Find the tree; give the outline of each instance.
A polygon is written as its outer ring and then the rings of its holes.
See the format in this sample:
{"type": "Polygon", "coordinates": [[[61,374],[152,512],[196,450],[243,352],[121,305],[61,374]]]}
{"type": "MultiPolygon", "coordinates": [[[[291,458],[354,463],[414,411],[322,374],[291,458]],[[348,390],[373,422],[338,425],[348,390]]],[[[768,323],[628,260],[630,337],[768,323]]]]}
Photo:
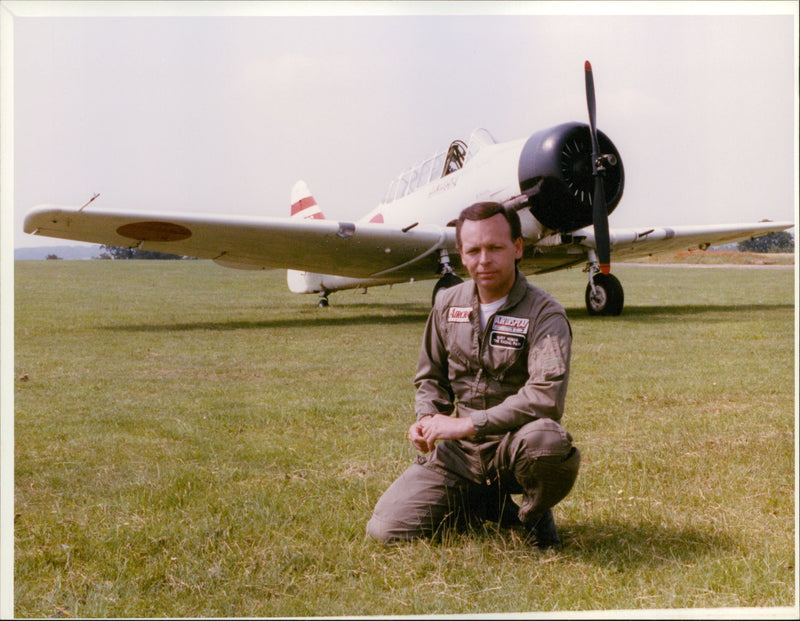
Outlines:
{"type": "Polygon", "coordinates": [[[148,260],[181,260],[186,258],[185,256],[150,251],[140,250],[135,248],[121,247],[103,245],[100,249],[104,251],[99,258],[109,258],[117,260],[131,259],[148,260]]]}
{"type": "Polygon", "coordinates": [[[59,260],[62,258],[54,254],[49,254],[46,256],[46,260],[59,260]]]}
{"type": "Polygon", "coordinates": [[[740,251],[745,251],[763,253],[775,253],[794,252],[794,237],[789,233],[785,231],[773,233],[757,238],[739,242],[737,246],[740,251]]]}

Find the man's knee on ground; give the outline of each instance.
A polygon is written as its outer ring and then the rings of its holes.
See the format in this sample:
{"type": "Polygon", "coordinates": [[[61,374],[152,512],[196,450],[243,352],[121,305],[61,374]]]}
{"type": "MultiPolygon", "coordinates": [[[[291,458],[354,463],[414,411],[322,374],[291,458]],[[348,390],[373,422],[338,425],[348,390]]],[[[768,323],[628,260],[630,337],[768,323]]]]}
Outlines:
{"type": "Polygon", "coordinates": [[[530,422],[518,429],[513,436],[517,447],[516,452],[518,456],[523,455],[529,458],[536,458],[548,456],[567,458],[573,448],[571,435],[557,422],[547,418],[541,418],[530,422]]]}
{"type": "Polygon", "coordinates": [[[580,451],[572,445],[572,438],[560,424],[548,419],[540,419],[528,424],[519,430],[517,452],[514,473],[518,483],[522,488],[525,497],[520,510],[519,518],[523,523],[534,522],[549,508],[561,501],[570,491],[577,477],[580,464],[580,451]]]}
{"type": "Polygon", "coordinates": [[[393,538],[389,529],[381,522],[373,516],[368,522],[366,528],[366,532],[369,537],[382,543],[389,543],[393,538]]]}
{"type": "Polygon", "coordinates": [[[373,539],[381,543],[388,544],[412,539],[420,535],[406,529],[400,528],[395,524],[385,522],[373,514],[372,518],[367,522],[366,531],[367,535],[373,539]]]}

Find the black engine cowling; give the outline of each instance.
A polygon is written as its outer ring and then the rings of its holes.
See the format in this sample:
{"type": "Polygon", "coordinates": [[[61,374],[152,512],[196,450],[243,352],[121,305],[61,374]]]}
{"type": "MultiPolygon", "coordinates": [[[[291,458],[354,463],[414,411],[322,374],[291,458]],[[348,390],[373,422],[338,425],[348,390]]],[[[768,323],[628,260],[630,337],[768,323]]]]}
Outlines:
{"type": "MultiPolygon", "coordinates": [[[[592,151],[591,135],[588,125],[574,122],[564,124],[535,133],[528,139],[521,152],[518,172],[521,190],[528,196],[531,211],[537,220],[545,226],[559,232],[567,232],[592,224],[592,205],[594,186],[591,157],[592,151]]],[[[604,190],[608,213],[612,212],[621,199],[624,185],[624,173],[621,159],[616,148],[607,136],[598,130],[598,140],[601,154],[612,155],[617,160],[615,165],[605,163],[604,190]]]]}

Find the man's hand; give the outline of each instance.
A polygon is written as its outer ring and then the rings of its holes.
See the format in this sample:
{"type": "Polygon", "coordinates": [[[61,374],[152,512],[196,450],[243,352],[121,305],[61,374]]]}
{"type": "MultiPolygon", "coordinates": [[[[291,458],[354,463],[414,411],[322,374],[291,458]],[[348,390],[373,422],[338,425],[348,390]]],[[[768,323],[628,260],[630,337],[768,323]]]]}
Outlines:
{"type": "Polygon", "coordinates": [[[408,437],[413,446],[422,453],[427,453],[433,450],[436,440],[468,438],[474,435],[475,430],[471,417],[456,418],[441,414],[424,417],[412,424],[409,429],[408,437]]]}
{"type": "Polygon", "coordinates": [[[424,437],[424,430],[428,422],[433,417],[429,416],[425,416],[414,423],[410,426],[408,434],[408,439],[417,450],[421,452],[426,453],[430,451],[424,437]]]}

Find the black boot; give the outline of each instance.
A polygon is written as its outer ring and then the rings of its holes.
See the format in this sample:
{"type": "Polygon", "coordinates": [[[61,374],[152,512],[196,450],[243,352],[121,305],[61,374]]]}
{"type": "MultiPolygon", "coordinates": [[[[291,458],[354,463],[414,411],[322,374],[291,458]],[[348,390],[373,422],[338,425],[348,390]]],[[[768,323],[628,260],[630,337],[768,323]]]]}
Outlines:
{"type": "Polygon", "coordinates": [[[530,534],[532,542],[535,546],[541,549],[551,548],[555,548],[559,546],[561,542],[558,534],[551,509],[547,509],[546,511],[534,526],[530,530],[530,534]]]}
{"type": "Polygon", "coordinates": [[[519,526],[521,523],[518,518],[518,514],[519,508],[509,494],[504,494],[499,501],[491,502],[487,503],[486,519],[490,521],[498,523],[502,527],[508,527],[519,526]]]}

